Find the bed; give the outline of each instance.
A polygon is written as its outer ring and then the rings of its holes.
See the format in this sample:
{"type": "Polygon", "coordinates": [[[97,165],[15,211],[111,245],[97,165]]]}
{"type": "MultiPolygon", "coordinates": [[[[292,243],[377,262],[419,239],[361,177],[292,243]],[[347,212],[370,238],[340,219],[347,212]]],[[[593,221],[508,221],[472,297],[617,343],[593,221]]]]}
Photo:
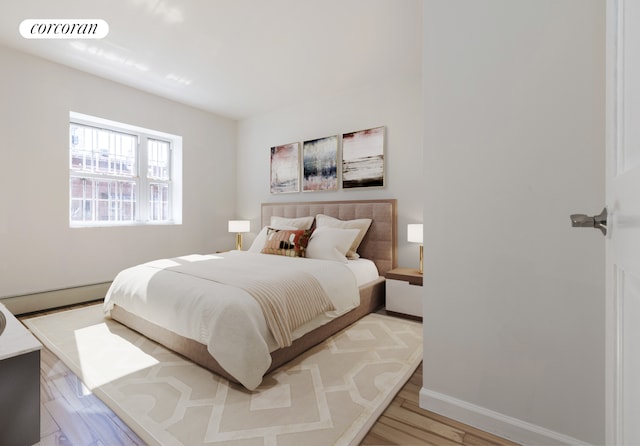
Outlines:
{"type": "MultiPolygon", "coordinates": [[[[397,246],[396,199],[377,200],[305,202],[291,203],[264,203],[261,207],[261,232],[247,251],[164,259],[126,269],[115,278],[105,298],[104,309],[108,316],[179,353],[206,368],[251,390],[259,386],[263,376],[364,316],[384,305],[384,273],[396,267],[397,246]],[[274,222],[288,222],[319,215],[326,219],[346,224],[369,219],[370,224],[358,246],[356,258],[343,262],[312,258],[301,259],[265,254],[260,251],[268,227],[275,227],[274,222]],[[279,277],[275,274],[294,266],[304,265],[296,275],[308,281],[297,285],[291,280],[282,280],[293,294],[302,287],[312,289],[315,280],[331,302],[303,320],[295,330],[276,335],[271,322],[254,291],[242,285],[236,289],[235,277],[248,276],[279,277]],[[210,266],[226,265],[214,275],[210,266]],[[221,285],[219,275],[232,282],[221,285]],[[222,307],[218,300],[233,302],[222,307]],[[180,316],[188,307],[190,316],[180,316]],[[368,271],[360,276],[359,269],[368,271]]],[[[320,240],[319,219],[314,218],[311,238],[320,240]]],[[[293,232],[300,232],[284,224],[293,232]]]]}

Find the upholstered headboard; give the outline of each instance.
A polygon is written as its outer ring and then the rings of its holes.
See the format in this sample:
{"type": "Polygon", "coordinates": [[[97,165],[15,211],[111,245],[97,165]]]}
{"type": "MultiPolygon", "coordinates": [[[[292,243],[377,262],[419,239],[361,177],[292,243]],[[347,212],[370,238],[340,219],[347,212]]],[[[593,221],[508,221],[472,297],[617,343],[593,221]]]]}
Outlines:
{"type": "Polygon", "coordinates": [[[384,275],[387,271],[397,266],[397,199],[382,199],[380,200],[337,201],[298,202],[280,203],[262,203],[261,218],[262,227],[269,225],[271,216],[277,216],[293,218],[323,214],[343,220],[349,220],[363,218],[372,218],[372,223],[358,250],[361,257],[372,260],[377,266],[380,275],[384,275]]]}

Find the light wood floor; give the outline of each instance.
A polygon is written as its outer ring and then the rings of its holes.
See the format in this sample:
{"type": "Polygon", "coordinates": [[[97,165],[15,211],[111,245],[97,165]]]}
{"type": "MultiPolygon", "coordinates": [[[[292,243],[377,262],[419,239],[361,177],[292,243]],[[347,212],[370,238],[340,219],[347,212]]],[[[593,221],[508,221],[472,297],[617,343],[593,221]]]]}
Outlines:
{"type": "Polygon", "coordinates": [[[517,446],[515,443],[423,409],[419,407],[419,392],[422,386],[422,363],[374,425],[361,444],[366,445],[432,445],[443,446],[448,445],[483,446],[517,446]]]}
{"type": "Polygon", "coordinates": [[[109,409],[106,405],[87,389],[77,377],[52,353],[44,347],[41,352],[41,437],[40,446],[90,446],[145,445],[143,441],[109,409]]]}
{"type": "MultiPolygon", "coordinates": [[[[143,441],[131,430],[101,401],[82,385],[81,381],[52,353],[44,347],[41,354],[41,446],[53,445],[58,446],[145,445],[143,441]]],[[[420,408],[418,402],[419,391],[422,385],[422,364],[374,425],[363,441],[362,445],[458,445],[481,446],[514,445],[514,443],[451,420],[420,408]]]]}

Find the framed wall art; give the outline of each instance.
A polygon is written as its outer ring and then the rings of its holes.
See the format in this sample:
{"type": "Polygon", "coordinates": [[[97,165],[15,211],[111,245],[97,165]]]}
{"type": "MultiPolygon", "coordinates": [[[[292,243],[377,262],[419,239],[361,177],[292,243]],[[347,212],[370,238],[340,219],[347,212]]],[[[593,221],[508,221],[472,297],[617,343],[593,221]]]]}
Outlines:
{"type": "Polygon", "coordinates": [[[300,169],[299,165],[300,143],[293,143],[271,147],[271,162],[270,185],[270,192],[273,194],[299,192],[300,188],[300,169]]]}
{"type": "Polygon", "coordinates": [[[342,185],[343,189],[365,187],[380,187],[384,186],[384,150],[385,126],[343,134],[342,139],[342,185]]]}
{"type": "Polygon", "coordinates": [[[303,164],[303,175],[302,182],[304,191],[337,190],[338,186],[337,173],[338,136],[336,135],[317,139],[304,141],[302,150],[303,164]]]}

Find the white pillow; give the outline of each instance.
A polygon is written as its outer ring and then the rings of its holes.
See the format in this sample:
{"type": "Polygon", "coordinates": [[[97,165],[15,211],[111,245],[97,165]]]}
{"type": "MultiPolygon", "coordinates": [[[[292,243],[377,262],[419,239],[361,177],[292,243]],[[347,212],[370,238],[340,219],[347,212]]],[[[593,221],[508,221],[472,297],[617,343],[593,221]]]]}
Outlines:
{"type": "MultiPolygon", "coordinates": [[[[260,253],[264,247],[265,243],[267,239],[267,229],[273,226],[266,226],[262,228],[262,229],[256,237],[251,245],[248,250],[248,252],[255,252],[260,253]]],[[[289,226],[277,226],[276,229],[287,229],[291,230],[296,229],[300,229],[295,227],[289,226]]]]}
{"type": "Polygon", "coordinates": [[[298,229],[310,229],[313,224],[314,218],[313,216],[294,218],[289,218],[277,216],[271,216],[270,223],[271,227],[279,229],[287,229],[292,227],[298,229]]]}
{"type": "Polygon", "coordinates": [[[325,227],[315,228],[312,234],[306,249],[305,256],[307,258],[341,261],[345,263],[348,261],[345,255],[359,233],[359,229],[348,229],[325,227]]]}
{"type": "Polygon", "coordinates": [[[366,234],[372,222],[372,220],[368,218],[349,220],[342,220],[322,214],[318,214],[316,217],[316,228],[324,227],[328,227],[348,229],[358,229],[359,233],[358,234],[352,243],[346,254],[346,258],[354,259],[359,258],[357,251],[358,248],[366,234]]]}

